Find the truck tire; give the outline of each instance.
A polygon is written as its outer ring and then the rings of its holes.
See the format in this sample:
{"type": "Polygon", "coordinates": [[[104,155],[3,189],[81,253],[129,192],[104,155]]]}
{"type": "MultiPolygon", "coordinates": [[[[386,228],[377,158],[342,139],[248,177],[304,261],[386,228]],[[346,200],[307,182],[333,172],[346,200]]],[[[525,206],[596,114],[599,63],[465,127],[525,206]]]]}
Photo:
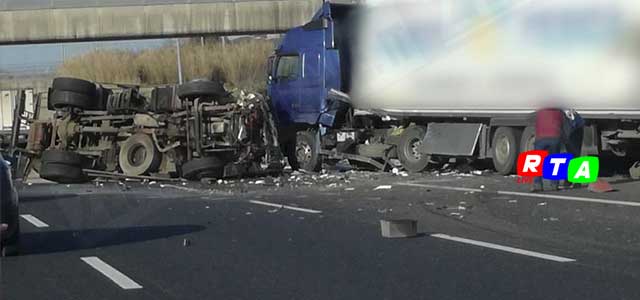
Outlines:
{"type": "Polygon", "coordinates": [[[0,257],[17,256],[20,252],[20,224],[18,219],[16,225],[16,229],[12,235],[12,236],[3,241],[1,246],[0,253],[0,257]]]}
{"type": "Polygon", "coordinates": [[[178,86],[177,91],[178,97],[182,99],[186,98],[207,97],[217,97],[222,98],[227,96],[228,94],[220,82],[204,80],[195,80],[183,84],[178,86]]]}
{"type": "Polygon", "coordinates": [[[86,161],[84,157],[77,153],[70,151],[52,149],[50,150],[46,150],[42,153],[41,158],[41,163],[55,163],[68,165],[82,167],[86,161]]]}
{"type": "Polygon", "coordinates": [[[151,173],[157,171],[162,160],[162,156],[156,147],[151,137],[146,134],[139,133],[129,137],[121,147],[119,154],[119,165],[124,174],[128,175],[137,176],[151,173]]]}
{"type": "Polygon", "coordinates": [[[97,101],[96,101],[94,109],[99,110],[106,110],[107,105],[109,97],[113,94],[113,90],[99,86],[96,91],[96,95],[97,101]]]}
{"type": "Polygon", "coordinates": [[[535,136],[535,128],[530,126],[528,127],[527,127],[523,130],[522,135],[520,142],[520,149],[519,147],[520,152],[524,152],[532,150],[534,150],[535,136]]]}
{"type": "Polygon", "coordinates": [[[431,156],[420,153],[419,149],[426,134],[426,128],[422,126],[410,126],[404,130],[400,137],[397,150],[398,158],[405,170],[414,173],[422,172],[428,166],[431,156]]]}
{"type": "Polygon", "coordinates": [[[518,153],[520,153],[519,148],[522,132],[520,129],[508,127],[499,127],[494,134],[492,142],[492,154],[494,167],[500,175],[507,175],[511,174],[515,171],[518,153]]]}
{"type": "Polygon", "coordinates": [[[182,177],[189,180],[199,180],[202,178],[221,178],[224,176],[224,172],[225,162],[219,158],[215,156],[211,156],[209,157],[199,158],[193,159],[185,163],[181,167],[182,177]]]}
{"type": "Polygon", "coordinates": [[[83,167],[86,163],[87,159],[76,153],[71,151],[57,150],[53,149],[44,151],[41,157],[41,164],[39,170],[40,177],[52,181],[60,183],[81,183],[89,181],[89,179],[83,171],[83,167]]]}
{"type": "Polygon", "coordinates": [[[295,155],[296,163],[301,169],[317,173],[321,168],[322,161],[319,151],[320,153],[321,146],[315,130],[311,130],[307,131],[300,131],[296,133],[295,155]]]}
{"type": "Polygon", "coordinates": [[[74,107],[82,109],[89,109],[93,108],[93,102],[91,97],[87,95],[78,93],[77,92],[58,90],[52,90],[48,100],[50,104],[54,109],[58,109],[66,107],[74,107]]]}
{"type": "Polygon", "coordinates": [[[53,80],[52,85],[52,89],[55,90],[72,92],[85,95],[91,97],[95,96],[96,92],[96,85],[92,82],[80,79],[75,78],[63,77],[58,77],[53,80]]]}

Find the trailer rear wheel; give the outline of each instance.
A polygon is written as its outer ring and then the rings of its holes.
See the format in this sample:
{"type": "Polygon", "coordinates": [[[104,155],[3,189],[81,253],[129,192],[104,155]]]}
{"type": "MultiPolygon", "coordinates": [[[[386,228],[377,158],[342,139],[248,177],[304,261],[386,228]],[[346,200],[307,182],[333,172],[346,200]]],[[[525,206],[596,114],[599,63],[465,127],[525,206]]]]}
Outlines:
{"type": "Polygon", "coordinates": [[[157,171],[162,159],[161,154],[155,146],[151,137],[146,134],[139,133],[129,137],[120,149],[119,156],[119,164],[124,174],[136,176],[146,174],[157,171]]]}
{"type": "Polygon", "coordinates": [[[420,152],[423,140],[426,134],[426,128],[422,126],[412,126],[405,129],[400,138],[397,151],[398,157],[402,165],[407,171],[416,173],[424,170],[428,165],[430,160],[430,156],[420,152]]]}
{"type": "Polygon", "coordinates": [[[315,172],[319,171],[321,168],[322,161],[319,153],[320,149],[320,142],[317,136],[317,131],[303,131],[297,132],[296,136],[295,157],[297,161],[297,165],[301,168],[308,171],[315,172]]]}
{"type": "Polygon", "coordinates": [[[534,147],[535,141],[535,128],[530,126],[531,127],[526,127],[523,132],[522,135],[520,142],[520,152],[524,152],[532,150],[534,150],[535,146],[534,147]]]}
{"type": "Polygon", "coordinates": [[[224,176],[224,172],[225,162],[219,158],[215,156],[209,156],[211,157],[197,158],[189,161],[185,163],[181,166],[182,177],[189,180],[198,180],[204,178],[221,178],[224,176]]]}
{"type": "Polygon", "coordinates": [[[522,131],[516,128],[506,127],[499,127],[496,131],[493,137],[492,144],[493,163],[495,168],[499,174],[506,175],[513,173],[515,170],[517,157],[520,152],[519,150],[522,131]]]}

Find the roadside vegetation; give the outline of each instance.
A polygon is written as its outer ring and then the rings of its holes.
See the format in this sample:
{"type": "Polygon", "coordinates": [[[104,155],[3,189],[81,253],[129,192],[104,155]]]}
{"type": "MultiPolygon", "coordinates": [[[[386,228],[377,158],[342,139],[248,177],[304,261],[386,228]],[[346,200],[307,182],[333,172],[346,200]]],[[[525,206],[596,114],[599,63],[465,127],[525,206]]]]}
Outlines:
{"type": "MultiPolygon", "coordinates": [[[[57,70],[57,75],[75,77],[98,82],[149,85],[170,84],[178,82],[176,51],[175,44],[169,43],[164,47],[139,51],[109,49],[105,50],[98,50],[68,59],[57,70]]],[[[228,42],[224,45],[217,41],[208,42],[203,46],[198,42],[191,42],[183,43],[181,49],[181,56],[184,80],[189,80],[198,78],[217,79],[224,79],[235,86],[245,89],[263,91],[265,87],[266,73],[266,62],[274,47],[274,40],[244,40],[246,41],[228,42]]]]}

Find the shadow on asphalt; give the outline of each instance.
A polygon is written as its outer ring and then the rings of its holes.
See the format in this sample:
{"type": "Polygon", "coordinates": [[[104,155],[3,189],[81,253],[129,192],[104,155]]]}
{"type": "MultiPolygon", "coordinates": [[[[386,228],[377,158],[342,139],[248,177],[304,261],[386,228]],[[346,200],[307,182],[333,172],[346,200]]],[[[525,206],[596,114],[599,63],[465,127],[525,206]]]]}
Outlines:
{"type": "Polygon", "coordinates": [[[28,255],[41,254],[97,248],[145,241],[166,238],[205,230],[205,226],[193,225],[173,225],[171,226],[148,226],[116,228],[73,230],[38,232],[26,232],[21,234],[21,255],[28,255]]]}

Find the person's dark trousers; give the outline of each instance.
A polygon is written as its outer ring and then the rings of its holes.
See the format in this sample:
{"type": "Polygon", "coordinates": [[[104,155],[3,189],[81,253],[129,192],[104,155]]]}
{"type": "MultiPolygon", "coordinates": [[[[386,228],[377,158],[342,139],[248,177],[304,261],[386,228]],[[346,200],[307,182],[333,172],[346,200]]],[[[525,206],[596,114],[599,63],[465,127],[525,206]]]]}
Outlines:
{"type": "MultiPolygon", "coordinates": [[[[584,129],[580,127],[573,130],[569,136],[565,146],[568,153],[572,154],[574,158],[581,156],[582,146],[583,143],[584,129]]],[[[563,186],[566,188],[576,187],[580,187],[580,184],[573,184],[564,180],[563,186]]]]}
{"type": "MultiPolygon", "coordinates": [[[[560,153],[561,149],[561,142],[560,138],[544,138],[542,139],[537,139],[534,144],[535,150],[546,150],[550,154],[555,154],[560,153]]],[[[543,177],[534,177],[534,185],[542,187],[543,181],[543,177]]],[[[551,181],[552,188],[558,188],[558,181],[551,181]]]]}
{"type": "Polygon", "coordinates": [[[581,156],[581,151],[583,140],[584,133],[584,129],[582,127],[580,128],[576,128],[576,129],[572,131],[566,144],[567,152],[571,154],[575,157],[577,157],[581,156]]]}

